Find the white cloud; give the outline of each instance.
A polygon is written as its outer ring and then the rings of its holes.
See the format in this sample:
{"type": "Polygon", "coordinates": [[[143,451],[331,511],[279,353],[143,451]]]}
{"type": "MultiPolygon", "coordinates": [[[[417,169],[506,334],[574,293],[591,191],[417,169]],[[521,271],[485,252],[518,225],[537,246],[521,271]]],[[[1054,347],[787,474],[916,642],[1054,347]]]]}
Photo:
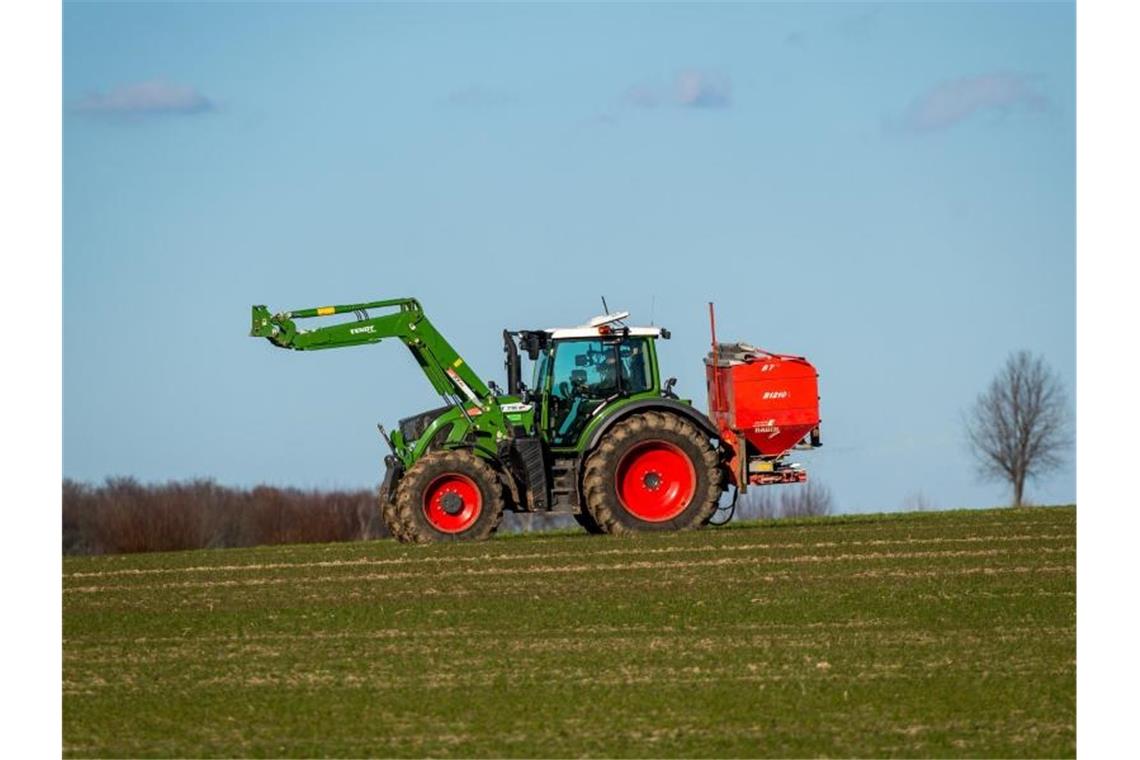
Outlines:
{"type": "Polygon", "coordinates": [[[700,108],[724,108],[731,105],[731,83],[727,77],[719,74],[696,70],[685,70],[677,75],[674,85],[676,101],[681,107],[700,108]]]}
{"type": "Polygon", "coordinates": [[[679,72],[675,77],[671,87],[664,87],[652,84],[637,84],[627,89],[623,96],[623,103],[633,107],[647,109],[668,105],[684,108],[726,108],[732,105],[731,82],[727,76],[712,72],[693,69],[687,69],[679,72]]]}
{"type": "Polygon", "coordinates": [[[94,93],[76,103],[77,111],[93,114],[118,115],[155,115],[172,114],[181,115],[205,113],[216,110],[216,104],[210,99],[193,87],[158,80],[120,86],[103,93],[94,93]]]}
{"type": "Polygon", "coordinates": [[[1047,105],[1047,99],[1033,89],[1025,75],[1010,73],[991,73],[943,82],[931,88],[916,99],[906,112],[903,123],[906,130],[917,133],[927,133],[946,129],[969,118],[979,112],[1017,108],[1042,111],[1047,105]]]}

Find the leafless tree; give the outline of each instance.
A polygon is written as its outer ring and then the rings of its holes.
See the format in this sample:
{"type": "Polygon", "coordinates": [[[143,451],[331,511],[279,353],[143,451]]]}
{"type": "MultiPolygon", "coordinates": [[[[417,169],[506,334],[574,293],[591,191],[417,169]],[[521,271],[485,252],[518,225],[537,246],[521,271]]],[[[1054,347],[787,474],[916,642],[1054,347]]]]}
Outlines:
{"type": "Polygon", "coordinates": [[[1042,358],[1024,350],[1011,354],[986,391],[979,395],[965,421],[968,442],[978,464],[979,474],[986,478],[1008,482],[1012,486],[1014,506],[1022,506],[1026,481],[1055,469],[1064,461],[1063,454],[1070,444],[1069,417],[1067,397],[1061,380],[1042,358]]]}
{"type": "Polygon", "coordinates": [[[747,520],[764,519],[773,519],[779,517],[779,501],[775,487],[751,487],[737,500],[735,519],[747,520]]]}
{"type": "Polygon", "coordinates": [[[832,497],[829,489],[820,482],[810,479],[806,484],[788,487],[781,495],[780,510],[782,517],[793,517],[823,516],[831,514],[833,507],[832,497]]]}
{"type": "Polygon", "coordinates": [[[63,551],[69,554],[94,554],[176,550],[293,543],[365,540],[389,535],[381,520],[367,515],[376,513],[375,491],[308,491],[261,486],[251,489],[225,487],[206,479],[145,485],[130,477],[119,477],[96,486],[64,479],[62,491],[63,551]]]}
{"type": "Polygon", "coordinates": [[[805,485],[751,487],[738,502],[736,515],[737,519],[770,519],[788,517],[820,516],[830,514],[834,508],[829,488],[812,479],[805,485]]]}
{"type": "Polygon", "coordinates": [[[907,494],[904,498],[902,504],[903,511],[930,511],[935,509],[933,503],[926,495],[922,489],[907,494]]]}

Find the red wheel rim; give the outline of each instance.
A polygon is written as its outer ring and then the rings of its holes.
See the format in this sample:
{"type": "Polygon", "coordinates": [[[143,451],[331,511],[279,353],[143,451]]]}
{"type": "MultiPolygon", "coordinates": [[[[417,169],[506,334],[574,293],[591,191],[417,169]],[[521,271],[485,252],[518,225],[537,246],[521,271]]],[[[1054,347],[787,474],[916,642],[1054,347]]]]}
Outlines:
{"type": "Polygon", "coordinates": [[[662,522],[676,517],[691,503],[696,487],[696,472],[691,460],[677,445],[661,440],[653,440],[639,444],[625,454],[619,463],[616,475],[616,491],[622,506],[635,517],[648,522],[662,522]]]}
{"type": "Polygon", "coordinates": [[[445,533],[459,533],[469,528],[475,523],[482,511],[482,499],[480,491],[474,481],[465,475],[457,473],[449,473],[436,477],[424,491],[423,506],[425,516],[433,528],[445,533]]]}

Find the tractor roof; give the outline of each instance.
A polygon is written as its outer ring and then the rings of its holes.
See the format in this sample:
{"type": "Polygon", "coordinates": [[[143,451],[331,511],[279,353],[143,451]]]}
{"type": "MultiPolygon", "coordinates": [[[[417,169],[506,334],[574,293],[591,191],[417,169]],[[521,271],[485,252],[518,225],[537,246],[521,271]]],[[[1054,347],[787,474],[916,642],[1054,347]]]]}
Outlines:
{"type": "Polygon", "coordinates": [[[629,311],[623,311],[593,317],[584,325],[569,327],[549,328],[544,330],[552,339],[585,338],[603,336],[621,330],[625,335],[636,336],[662,337],[663,328],[657,327],[635,327],[619,324],[629,317],[629,311]]]}

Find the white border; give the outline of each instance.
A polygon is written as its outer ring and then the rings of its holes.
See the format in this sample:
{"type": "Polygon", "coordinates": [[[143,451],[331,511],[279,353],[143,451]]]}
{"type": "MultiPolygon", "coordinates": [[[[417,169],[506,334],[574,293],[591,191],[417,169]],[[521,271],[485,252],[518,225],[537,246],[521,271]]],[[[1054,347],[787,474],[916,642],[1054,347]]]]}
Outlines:
{"type": "MultiPolygon", "coordinates": [[[[1140,16],[1134,3],[1080,1],[1078,11],[1078,370],[1079,655],[1078,660],[1080,753],[1107,757],[1132,744],[1132,700],[1136,674],[1135,593],[1131,585],[1137,504],[1129,482],[1138,432],[1133,332],[1140,323],[1135,296],[1140,171],[1136,146],[1140,133],[1134,96],[1140,63],[1135,52],[1140,16]]],[[[0,10],[0,77],[8,106],[0,148],[0,208],[6,210],[0,231],[5,259],[0,295],[9,320],[1,384],[7,407],[3,453],[7,500],[4,576],[8,614],[4,633],[9,679],[3,697],[9,732],[5,744],[10,755],[55,753],[61,745],[59,498],[61,451],[61,5],[38,3],[4,4],[0,10]]]]}
{"type": "Polygon", "coordinates": [[[7,666],[2,711],[5,718],[5,753],[10,757],[58,755],[62,746],[61,719],[61,527],[60,486],[62,474],[62,210],[61,5],[56,1],[0,4],[0,89],[5,107],[0,143],[0,199],[0,247],[4,262],[0,293],[5,319],[0,395],[4,400],[2,455],[5,497],[3,568],[5,617],[3,649],[7,666]]]}
{"type": "Polygon", "coordinates": [[[1078,381],[1077,385],[1078,619],[1078,753],[1091,757],[1115,757],[1135,745],[1136,633],[1135,545],[1138,540],[1136,486],[1130,480],[1135,464],[1139,418],[1137,414],[1136,329],[1139,324],[1136,263],[1140,248],[1136,227],[1140,217],[1139,166],[1136,143],[1140,136],[1135,97],[1140,60],[1136,53],[1140,15],[1134,2],[1081,2],[1077,4],[1078,201],[1077,226],[1078,381]]]}

